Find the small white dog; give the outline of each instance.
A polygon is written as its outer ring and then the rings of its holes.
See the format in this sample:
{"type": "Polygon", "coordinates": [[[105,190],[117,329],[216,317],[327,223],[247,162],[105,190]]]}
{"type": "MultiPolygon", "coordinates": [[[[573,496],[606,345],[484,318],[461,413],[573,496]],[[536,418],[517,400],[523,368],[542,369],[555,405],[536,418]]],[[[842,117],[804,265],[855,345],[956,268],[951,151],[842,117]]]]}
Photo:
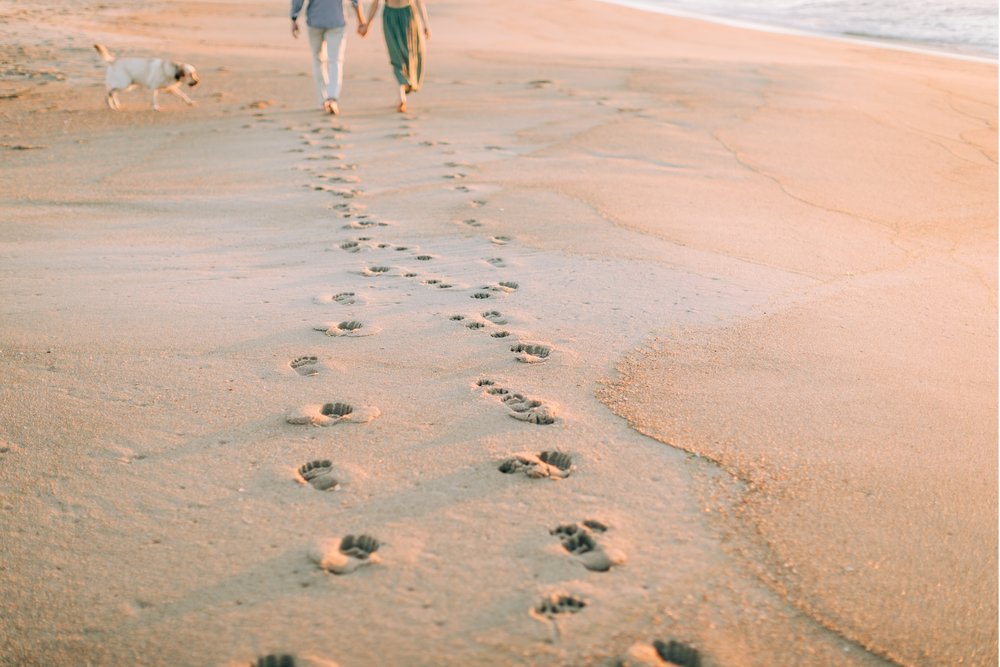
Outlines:
{"type": "Polygon", "coordinates": [[[124,58],[116,59],[102,44],[94,44],[95,48],[108,65],[106,71],[107,105],[113,110],[120,110],[121,106],[116,92],[130,89],[136,86],[144,86],[152,91],[152,109],[159,111],[157,95],[160,90],[171,93],[179,97],[189,106],[195,103],[179,88],[187,78],[189,86],[196,86],[200,81],[194,67],[188,64],[170,61],[159,58],[124,58]]]}

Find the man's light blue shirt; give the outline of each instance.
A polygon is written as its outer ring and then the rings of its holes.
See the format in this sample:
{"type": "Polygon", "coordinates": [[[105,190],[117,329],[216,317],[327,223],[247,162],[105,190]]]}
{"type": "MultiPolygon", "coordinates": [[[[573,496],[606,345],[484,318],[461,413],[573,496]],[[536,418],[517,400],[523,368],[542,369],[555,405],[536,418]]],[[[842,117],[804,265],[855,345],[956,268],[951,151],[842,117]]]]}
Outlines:
{"type": "MultiPolygon", "coordinates": [[[[309,0],[306,9],[306,24],[310,27],[322,28],[326,29],[346,26],[346,13],[343,0],[309,0]]],[[[291,17],[294,21],[301,12],[306,0],[291,0],[291,17]]],[[[359,0],[350,0],[352,6],[357,6],[359,0]]]]}

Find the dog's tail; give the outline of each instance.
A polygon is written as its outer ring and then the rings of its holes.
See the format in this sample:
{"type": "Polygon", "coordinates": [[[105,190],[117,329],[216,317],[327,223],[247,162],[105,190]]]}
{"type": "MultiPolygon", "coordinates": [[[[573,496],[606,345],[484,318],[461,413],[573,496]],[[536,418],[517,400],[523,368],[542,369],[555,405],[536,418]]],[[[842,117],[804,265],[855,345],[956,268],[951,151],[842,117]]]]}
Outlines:
{"type": "Polygon", "coordinates": [[[104,61],[109,63],[114,62],[115,59],[113,55],[108,51],[106,47],[100,44],[94,44],[94,48],[98,51],[104,61]]]}

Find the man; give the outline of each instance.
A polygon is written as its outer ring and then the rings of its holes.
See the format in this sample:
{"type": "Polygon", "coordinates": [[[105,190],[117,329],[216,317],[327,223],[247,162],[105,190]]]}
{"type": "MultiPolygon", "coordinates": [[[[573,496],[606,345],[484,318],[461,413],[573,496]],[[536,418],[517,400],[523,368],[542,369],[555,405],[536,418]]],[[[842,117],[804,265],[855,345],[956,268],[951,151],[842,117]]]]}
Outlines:
{"type": "MultiPolygon", "coordinates": [[[[299,32],[297,19],[302,10],[304,4],[308,3],[306,10],[306,20],[313,59],[314,76],[323,110],[334,115],[339,113],[338,101],[343,77],[343,60],[346,48],[345,26],[346,22],[346,12],[343,0],[291,0],[292,36],[297,39],[299,32]]],[[[350,0],[360,26],[364,20],[357,0],[350,0]]]]}

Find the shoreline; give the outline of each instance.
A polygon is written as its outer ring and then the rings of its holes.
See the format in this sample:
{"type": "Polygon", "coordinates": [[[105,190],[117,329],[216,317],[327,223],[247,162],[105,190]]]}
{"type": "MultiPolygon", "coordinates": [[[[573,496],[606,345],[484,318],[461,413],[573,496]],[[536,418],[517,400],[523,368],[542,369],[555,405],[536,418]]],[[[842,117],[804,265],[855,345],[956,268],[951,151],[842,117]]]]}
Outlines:
{"type": "Polygon", "coordinates": [[[639,0],[597,0],[597,1],[645,12],[690,19],[746,30],[773,34],[824,39],[842,43],[945,58],[994,65],[998,64],[998,56],[991,56],[978,51],[968,52],[941,44],[920,43],[897,38],[857,35],[845,33],[816,31],[756,21],[752,19],[731,19],[710,14],[658,6],[639,0]]]}

